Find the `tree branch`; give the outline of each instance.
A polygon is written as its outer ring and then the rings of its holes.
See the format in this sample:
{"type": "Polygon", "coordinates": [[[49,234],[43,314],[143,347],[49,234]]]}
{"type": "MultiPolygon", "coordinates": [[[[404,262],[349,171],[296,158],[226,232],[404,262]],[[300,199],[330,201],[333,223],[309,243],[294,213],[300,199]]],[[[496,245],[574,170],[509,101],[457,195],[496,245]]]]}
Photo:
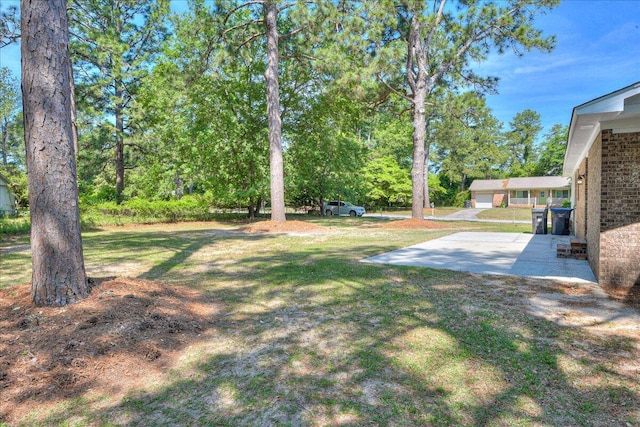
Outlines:
{"type": "Polygon", "coordinates": [[[255,19],[250,21],[239,24],[232,27],[224,30],[222,34],[223,38],[228,33],[237,29],[247,27],[253,24],[262,24],[264,23],[264,19],[255,19]]]}
{"type": "Polygon", "coordinates": [[[386,87],[393,93],[408,101],[412,104],[414,102],[412,98],[401,92],[396,89],[389,84],[378,74],[376,74],[376,78],[386,87]]]}
{"type": "Polygon", "coordinates": [[[242,4],[234,8],[230,11],[227,14],[224,21],[225,26],[228,20],[231,16],[232,15],[239,10],[246,7],[257,4],[264,5],[265,1],[263,0],[252,0],[254,1],[249,1],[242,4]]]}
{"type": "Polygon", "coordinates": [[[291,37],[299,33],[303,30],[303,27],[300,27],[288,33],[283,35],[279,35],[279,39],[283,39],[291,37]]]}

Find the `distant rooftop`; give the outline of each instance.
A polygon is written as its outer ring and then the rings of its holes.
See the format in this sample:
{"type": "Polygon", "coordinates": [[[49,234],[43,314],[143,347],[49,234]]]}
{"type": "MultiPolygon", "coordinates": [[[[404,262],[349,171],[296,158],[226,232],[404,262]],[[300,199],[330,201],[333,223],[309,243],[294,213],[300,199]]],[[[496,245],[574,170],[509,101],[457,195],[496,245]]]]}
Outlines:
{"type": "Polygon", "coordinates": [[[469,189],[472,191],[483,191],[500,190],[507,189],[508,179],[501,179],[499,180],[474,180],[471,185],[469,189]]]}
{"type": "Polygon", "coordinates": [[[526,177],[491,180],[474,180],[469,189],[472,191],[483,191],[509,190],[544,189],[549,189],[570,188],[570,178],[559,176],[545,176],[543,177],[526,177]]]}

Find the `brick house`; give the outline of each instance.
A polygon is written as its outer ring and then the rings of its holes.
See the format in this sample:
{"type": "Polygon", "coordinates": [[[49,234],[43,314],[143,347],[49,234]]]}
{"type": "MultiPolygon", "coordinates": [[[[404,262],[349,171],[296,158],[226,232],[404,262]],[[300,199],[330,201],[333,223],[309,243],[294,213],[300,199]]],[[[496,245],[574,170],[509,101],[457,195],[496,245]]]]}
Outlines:
{"type": "Polygon", "coordinates": [[[471,206],[475,208],[487,208],[504,206],[517,207],[533,207],[562,206],[564,200],[569,200],[571,196],[571,186],[569,178],[556,176],[547,176],[545,177],[529,177],[487,180],[474,180],[469,188],[471,192],[471,206]]]}
{"type": "Polygon", "coordinates": [[[572,201],[575,211],[573,226],[576,236],[586,239],[588,260],[594,273],[603,288],[623,296],[640,295],[640,82],[575,107],[572,114],[563,169],[564,175],[572,177],[572,201]]]}

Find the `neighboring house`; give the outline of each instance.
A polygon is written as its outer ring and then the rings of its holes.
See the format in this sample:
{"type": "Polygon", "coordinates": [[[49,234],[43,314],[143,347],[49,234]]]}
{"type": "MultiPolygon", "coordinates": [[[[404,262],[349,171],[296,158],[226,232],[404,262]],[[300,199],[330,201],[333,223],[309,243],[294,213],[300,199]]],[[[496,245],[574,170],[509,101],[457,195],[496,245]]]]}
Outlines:
{"type": "Polygon", "coordinates": [[[519,207],[534,207],[561,206],[565,200],[570,200],[571,194],[570,178],[555,176],[513,178],[493,180],[474,180],[469,188],[471,192],[471,203],[474,208],[487,208],[504,206],[519,207]]]}
{"type": "Polygon", "coordinates": [[[15,214],[15,197],[11,191],[9,187],[9,181],[4,177],[0,174],[0,217],[2,217],[15,214]]]}
{"type": "Polygon", "coordinates": [[[587,242],[587,255],[592,269],[600,284],[605,288],[627,294],[640,292],[640,82],[573,108],[563,169],[564,174],[572,177],[574,216],[574,228],[576,236],[585,238],[587,242]]]}
{"type": "Polygon", "coordinates": [[[489,208],[502,206],[503,200],[506,205],[507,193],[506,187],[509,180],[505,179],[503,180],[474,180],[468,189],[471,191],[471,206],[475,208],[489,208]]]}

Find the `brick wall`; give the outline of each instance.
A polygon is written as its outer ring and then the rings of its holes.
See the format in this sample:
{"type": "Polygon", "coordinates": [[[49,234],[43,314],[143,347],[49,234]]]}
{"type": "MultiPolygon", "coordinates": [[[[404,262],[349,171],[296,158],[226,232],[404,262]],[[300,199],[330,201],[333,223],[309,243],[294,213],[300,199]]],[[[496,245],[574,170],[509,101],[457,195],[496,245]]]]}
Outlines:
{"type": "MultiPolygon", "coordinates": [[[[578,183],[578,177],[585,174],[588,176],[587,169],[588,171],[588,158],[585,158],[578,169],[576,173],[572,178],[574,184],[574,196],[575,200],[574,209],[574,234],[578,237],[586,239],[587,221],[587,204],[586,206],[588,183],[588,179],[583,179],[582,183],[578,183]]],[[[599,171],[592,174],[595,176],[599,176],[599,171]]]]}
{"type": "MultiPolygon", "coordinates": [[[[610,130],[603,130],[601,134],[601,163],[600,167],[601,187],[599,192],[601,197],[599,225],[600,236],[599,243],[599,263],[598,270],[594,269],[601,285],[605,288],[624,289],[640,286],[640,132],[615,134],[610,130]]],[[[592,217],[596,207],[591,204],[592,188],[589,187],[588,194],[587,218],[588,236],[594,233],[592,217]]],[[[595,181],[594,158],[589,154],[589,186],[595,181]]],[[[592,242],[588,239],[590,247],[592,242]]]]}
{"type": "Polygon", "coordinates": [[[602,152],[602,139],[600,134],[589,151],[587,161],[582,164],[580,169],[587,174],[584,186],[580,191],[578,195],[583,197],[584,208],[582,218],[585,228],[585,237],[587,241],[587,254],[590,265],[596,278],[600,279],[600,228],[601,178],[602,152]]]}

